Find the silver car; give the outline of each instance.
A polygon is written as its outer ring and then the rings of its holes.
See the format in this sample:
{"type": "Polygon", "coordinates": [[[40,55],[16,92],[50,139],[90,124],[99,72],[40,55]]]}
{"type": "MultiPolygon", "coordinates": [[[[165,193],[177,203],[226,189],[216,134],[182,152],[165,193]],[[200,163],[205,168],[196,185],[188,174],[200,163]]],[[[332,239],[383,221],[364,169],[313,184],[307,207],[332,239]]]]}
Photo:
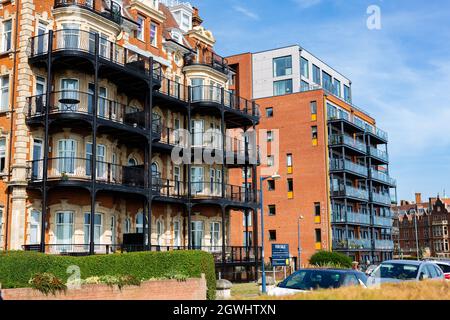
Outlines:
{"type": "Polygon", "coordinates": [[[444,273],[435,263],[424,261],[402,260],[389,260],[381,263],[370,275],[367,282],[368,286],[384,283],[393,283],[405,281],[419,281],[429,279],[444,280],[444,273]]]}

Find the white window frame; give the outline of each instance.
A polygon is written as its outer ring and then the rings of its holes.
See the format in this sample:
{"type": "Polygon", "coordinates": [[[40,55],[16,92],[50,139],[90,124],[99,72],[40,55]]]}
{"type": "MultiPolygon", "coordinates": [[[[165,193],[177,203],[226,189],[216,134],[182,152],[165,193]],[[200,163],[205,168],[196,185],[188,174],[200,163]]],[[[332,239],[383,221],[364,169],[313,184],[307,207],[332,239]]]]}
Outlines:
{"type": "Polygon", "coordinates": [[[2,207],[0,207],[0,250],[4,249],[3,248],[2,246],[3,244],[3,224],[4,208],[2,207]]]}
{"type": "Polygon", "coordinates": [[[150,22],[150,43],[153,47],[157,47],[158,43],[158,25],[156,23],[152,22],[150,22]],[[154,36],[152,39],[153,26],[154,28],[154,36]]]}
{"type": "Polygon", "coordinates": [[[12,36],[13,24],[13,20],[11,19],[7,19],[9,20],[4,20],[2,23],[2,37],[1,42],[2,40],[1,47],[1,52],[6,53],[4,52],[8,52],[12,50],[12,36]],[[7,32],[5,27],[8,23],[10,26],[9,30],[7,32]]]}
{"type": "Polygon", "coordinates": [[[6,162],[7,158],[6,159],[7,153],[7,138],[5,137],[0,137],[0,174],[2,174],[6,172],[7,164],[6,162]],[[1,166],[3,162],[3,169],[1,166]]]}
{"type": "Polygon", "coordinates": [[[159,218],[156,222],[156,226],[157,242],[158,246],[163,246],[164,244],[164,238],[163,240],[164,234],[164,224],[162,220],[160,219],[159,218]]]}
{"type": "Polygon", "coordinates": [[[139,24],[139,20],[141,21],[140,23],[140,27],[137,32],[136,34],[136,38],[141,41],[145,41],[145,22],[146,18],[143,16],[142,15],[138,15],[137,21],[139,24]]]}
{"type": "Polygon", "coordinates": [[[0,77],[0,112],[5,112],[9,110],[10,108],[10,75],[4,75],[0,77]]]}
{"type": "Polygon", "coordinates": [[[222,248],[218,248],[221,246],[221,223],[216,221],[212,221],[211,223],[210,221],[210,242],[211,250],[214,251],[218,251],[222,248]]]}
{"type": "Polygon", "coordinates": [[[33,245],[38,244],[40,243],[41,229],[41,224],[40,226],[41,218],[41,212],[35,209],[32,209],[30,213],[30,221],[29,225],[30,229],[29,244],[33,245]],[[32,230],[35,229],[36,231],[36,239],[32,239],[32,234],[31,230],[32,230]],[[37,215],[37,220],[32,218],[34,214],[37,215]]]}
{"type": "Polygon", "coordinates": [[[177,247],[181,246],[181,222],[178,218],[173,221],[174,235],[173,245],[177,247]]]}

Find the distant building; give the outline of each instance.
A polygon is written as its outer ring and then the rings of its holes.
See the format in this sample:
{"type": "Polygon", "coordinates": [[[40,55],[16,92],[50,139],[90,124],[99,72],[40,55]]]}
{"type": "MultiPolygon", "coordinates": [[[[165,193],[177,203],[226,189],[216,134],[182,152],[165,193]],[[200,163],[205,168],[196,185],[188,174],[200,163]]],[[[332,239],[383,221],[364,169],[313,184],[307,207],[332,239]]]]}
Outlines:
{"type": "Polygon", "coordinates": [[[420,256],[425,257],[443,257],[450,258],[448,223],[450,219],[450,199],[446,198],[440,199],[440,197],[434,198],[429,198],[429,202],[422,202],[421,194],[417,192],[415,202],[411,203],[406,201],[401,201],[400,206],[393,206],[392,210],[394,217],[393,227],[394,251],[394,255],[398,257],[412,256],[417,258],[417,250],[420,256]]]}

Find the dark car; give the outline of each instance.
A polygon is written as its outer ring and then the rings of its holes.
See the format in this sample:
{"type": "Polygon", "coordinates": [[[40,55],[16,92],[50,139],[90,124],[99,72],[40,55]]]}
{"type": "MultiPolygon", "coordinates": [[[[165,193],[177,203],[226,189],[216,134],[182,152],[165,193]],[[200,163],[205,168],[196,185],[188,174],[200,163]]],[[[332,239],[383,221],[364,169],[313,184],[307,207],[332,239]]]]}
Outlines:
{"type": "Polygon", "coordinates": [[[307,292],[318,289],[331,289],[348,286],[361,286],[366,287],[367,282],[367,278],[365,274],[356,270],[338,269],[300,269],[285,279],[275,287],[269,289],[268,294],[272,296],[280,296],[294,294],[301,292],[307,292]]]}

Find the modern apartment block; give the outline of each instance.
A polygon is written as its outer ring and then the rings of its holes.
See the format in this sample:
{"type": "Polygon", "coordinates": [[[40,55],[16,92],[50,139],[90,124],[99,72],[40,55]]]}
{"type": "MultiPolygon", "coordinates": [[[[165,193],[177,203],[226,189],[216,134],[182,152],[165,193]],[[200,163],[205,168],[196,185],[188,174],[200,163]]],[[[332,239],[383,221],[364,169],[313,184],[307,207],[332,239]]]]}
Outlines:
{"type": "Polygon", "coordinates": [[[415,202],[401,201],[400,205],[393,206],[392,209],[394,219],[393,224],[393,238],[395,247],[394,254],[397,257],[417,257],[417,253],[423,257],[450,258],[449,237],[450,205],[450,199],[437,197],[424,202],[420,193],[416,193],[415,198],[415,202]]]}
{"type": "MultiPolygon", "coordinates": [[[[255,99],[261,109],[261,120],[257,130],[267,130],[267,134],[259,142],[260,147],[267,143],[268,159],[261,158],[262,165],[258,170],[258,175],[270,168],[281,175],[281,180],[267,181],[262,186],[264,197],[266,260],[271,256],[271,243],[289,243],[291,256],[296,260],[301,249],[301,264],[306,264],[309,257],[318,250],[332,250],[345,253],[357,261],[381,261],[392,257],[393,245],[392,239],[391,190],[397,183],[389,176],[389,161],[387,147],[388,135],[376,125],[375,119],[366,112],[352,104],[352,89],[350,80],[298,45],[288,47],[254,53],[246,53],[228,57],[229,64],[236,72],[233,83],[236,93],[248,99],[255,99]]],[[[245,236],[255,231],[244,220],[232,218],[232,243],[236,245],[248,242],[245,236]]],[[[238,183],[245,174],[236,172],[232,180],[238,183]]]]}
{"type": "Polygon", "coordinates": [[[33,250],[54,254],[105,254],[119,251],[197,249],[213,252],[219,270],[226,271],[229,267],[240,266],[253,268],[260,257],[257,238],[252,241],[253,245],[232,247],[230,243],[230,215],[240,211],[256,220],[257,196],[255,189],[230,184],[229,173],[230,168],[243,168],[256,176],[256,162],[251,160],[252,147],[242,139],[229,137],[228,130],[254,128],[259,120],[258,105],[229,91],[230,68],[226,60],[214,52],[215,39],[211,31],[204,28],[197,9],[185,2],[149,0],[56,0],[48,1],[26,0],[7,0],[0,3],[1,50],[0,59],[1,106],[0,111],[0,249],[33,250]],[[216,159],[223,160],[227,157],[238,161],[191,162],[196,151],[212,154],[216,159]],[[181,145],[184,149],[182,154],[187,160],[180,163],[173,162],[172,151],[181,145]],[[182,136],[182,129],[187,130],[191,137],[182,136]]]}

